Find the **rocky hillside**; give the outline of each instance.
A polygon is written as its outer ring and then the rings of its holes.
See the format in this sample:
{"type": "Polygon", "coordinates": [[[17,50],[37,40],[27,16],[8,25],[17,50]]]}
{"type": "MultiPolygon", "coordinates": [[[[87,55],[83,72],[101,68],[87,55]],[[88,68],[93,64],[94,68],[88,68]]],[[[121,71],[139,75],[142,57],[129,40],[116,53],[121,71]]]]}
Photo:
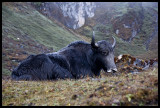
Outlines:
{"type": "Polygon", "coordinates": [[[149,2],[151,3],[143,2],[54,2],[50,3],[46,2],[34,2],[36,3],[32,3],[38,10],[47,16],[51,18],[55,19],[66,26],[72,29],[76,32],[86,36],[91,37],[93,29],[94,29],[97,37],[97,40],[106,39],[110,38],[112,34],[112,36],[116,36],[118,40],[118,46],[123,46],[122,44],[126,45],[128,46],[127,42],[131,43],[128,45],[134,49],[131,52],[130,50],[124,51],[125,49],[119,47],[116,51],[120,54],[129,53],[133,55],[138,55],[153,49],[149,49],[151,44],[153,44],[156,46],[155,49],[158,48],[158,43],[152,43],[152,39],[158,39],[158,3],[156,2],[149,2]],[[134,54],[135,50],[141,50],[141,51],[134,54]]]}
{"type": "MultiPolygon", "coordinates": [[[[122,53],[122,54],[126,53],[130,53],[132,55],[138,55],[150,51],[158,49],[158,42],[154,43],[153,43],[152,39],[158,40],[158,21],[157,23],[158,15],[158,8],[157,3],[153,3],[147,4],[149,3],[144,3],[138,2],[140,3],[130,2],[124,2],[120,3],[116,2],[117,3],[111,2],[102,3],[98,2],[100,3],[95,3],[96,5],[95,16],[87,19],[85,25],[75,30],[78,32],[89,37],[93,36],[92,35],[92,31],[94,28],[97,38],[97,40],[106,39],[110,38],[112,36],[118,37],[117,40],[118,42],[116,52],[122,53]],[[151,45],[154,45],[155,47],[154,49],[150,48],[151,45]],[[124,49],[125,45],[128,48],[124,49]]],[[[153,52],[157,54],[159,53],[157,52],[153,52]]]]}

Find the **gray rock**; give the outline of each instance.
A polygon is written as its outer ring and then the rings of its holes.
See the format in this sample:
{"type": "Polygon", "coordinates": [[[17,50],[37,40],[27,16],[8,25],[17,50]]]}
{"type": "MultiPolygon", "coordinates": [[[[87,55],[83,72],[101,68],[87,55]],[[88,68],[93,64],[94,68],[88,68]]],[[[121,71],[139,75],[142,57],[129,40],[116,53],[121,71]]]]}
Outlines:
{"type": "Polygon", "coordinates": [[[91,2],[46,2],[42,5],[41,9],[44,14],[46,14],[48,15],[46,16],[53,17],[64,24],[68,27],[74,29],[76,29],[84,25],[85,24],[85,20],[88,16],[89,18],[94,16],[94,11],[96,6],[95,3],[91,2]],[[54,12],[54,13],[51,12],[55,11],[54,12]]]}

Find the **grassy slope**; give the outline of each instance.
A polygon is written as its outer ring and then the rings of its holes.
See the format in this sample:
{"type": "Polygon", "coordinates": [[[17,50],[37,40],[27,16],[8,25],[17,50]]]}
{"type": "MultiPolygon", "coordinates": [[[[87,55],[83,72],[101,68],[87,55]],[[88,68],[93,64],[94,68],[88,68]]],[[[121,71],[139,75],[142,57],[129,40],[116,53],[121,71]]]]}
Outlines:
{"type": "Polygon", "coordinates": [[[130,43],[122,41],[120,38],[115,37],[117,42],[115,49],[115,55],[117,56],[121,54],[129,54],[133,56],[136,56],[145,52],[145,48],[141,43],[135,44],[132,42],[130,43]]]}
{"type": "Polygon", "coordinates": [[[137,105],[135,106],[152,105],[158,105],[158,69],[149,69],[149,70],[141,73],[132,75],[131,73],[126,74],[122,73],[120,75],[116,76],[112,76],[108,77],[103,72],[101,80],[92,79],[88,78],[77,80],[71,80],[45,81],[20,81],[2,80],[2,105],[5,106],[9,105],[12,106],[17,106],[22,105],[26,106],[30,105],[35,106],[46,106],[63,105],[68,106],[81,105],[96,105],[107,106],[105,105],[118,106],[116,105],[124,106],[137,105]]]}
{"type": "Polygon", "coordinates": [[[66,45],[71,42],[79,39],[67,31],[68,30],[63,29],[42,15],[40,13],[30,6],[31,7],[20,5],[22,6],[17,7],[9,8],[6,6],[2,5],[2,15],[3,29],[19,30],[23,34],[28,34],[32,39],[36,40],[40,43],[45,45],[46,46],[54,48],[56,50],[58,50],[66,45]],[[20,9],[22,10],[19,10],[20,9]]]}
{"type": "Polygon", "coordinates": [[[71,42],[78,40],[82,40],[81,37],[78,37],[69,32],[65,29],[59,26],[38,12],[38,11],[28,4],[19,2],[20,3],[2,3],[2,71],[3,69],[2,74],[5,75],[10,75],[11,72],[13,68],[15,68],[18,64],[18,62],[26,58],[28,55],[33,54],[37,54],[51,52],[56,51],[62,48],[71,42]]]}
{"type": "Polygon", "coordinates": [[[158,36],[155,36],[152,40],[149,46],[149,50],[148,51],[138,55],[135,57],[146,59],[151,59],[158,58],[158,36]]]}

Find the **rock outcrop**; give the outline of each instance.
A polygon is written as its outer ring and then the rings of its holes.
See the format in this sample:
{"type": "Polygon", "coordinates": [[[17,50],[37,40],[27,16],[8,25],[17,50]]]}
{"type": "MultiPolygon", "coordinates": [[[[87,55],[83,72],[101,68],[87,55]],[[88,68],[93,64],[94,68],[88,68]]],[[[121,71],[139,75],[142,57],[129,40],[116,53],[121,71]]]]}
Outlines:
{"type": "Polygon", "coordinates": [[[95,16],[94,15],[94,10],[96,6],[94,3],[90,2],[45,2],[44,4],[43,2],[40,8],[41,12],[45,14],[50,17],[52,17],[64,24],[66,26],[73,29],[76,29],[84,25],[85,23],[86,18],[91,17],[95,16]]]}

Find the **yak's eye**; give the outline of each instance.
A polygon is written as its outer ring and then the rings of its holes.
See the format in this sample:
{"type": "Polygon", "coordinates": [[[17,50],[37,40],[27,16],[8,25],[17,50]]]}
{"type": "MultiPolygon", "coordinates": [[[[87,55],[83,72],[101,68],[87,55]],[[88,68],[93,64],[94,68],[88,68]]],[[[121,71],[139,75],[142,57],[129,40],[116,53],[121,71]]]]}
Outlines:
{"type": "Polygon", "coordinates": [[[102,52],[103,55],[108,55],[108,51],[104,51],[106,52],[102,52]]]}

